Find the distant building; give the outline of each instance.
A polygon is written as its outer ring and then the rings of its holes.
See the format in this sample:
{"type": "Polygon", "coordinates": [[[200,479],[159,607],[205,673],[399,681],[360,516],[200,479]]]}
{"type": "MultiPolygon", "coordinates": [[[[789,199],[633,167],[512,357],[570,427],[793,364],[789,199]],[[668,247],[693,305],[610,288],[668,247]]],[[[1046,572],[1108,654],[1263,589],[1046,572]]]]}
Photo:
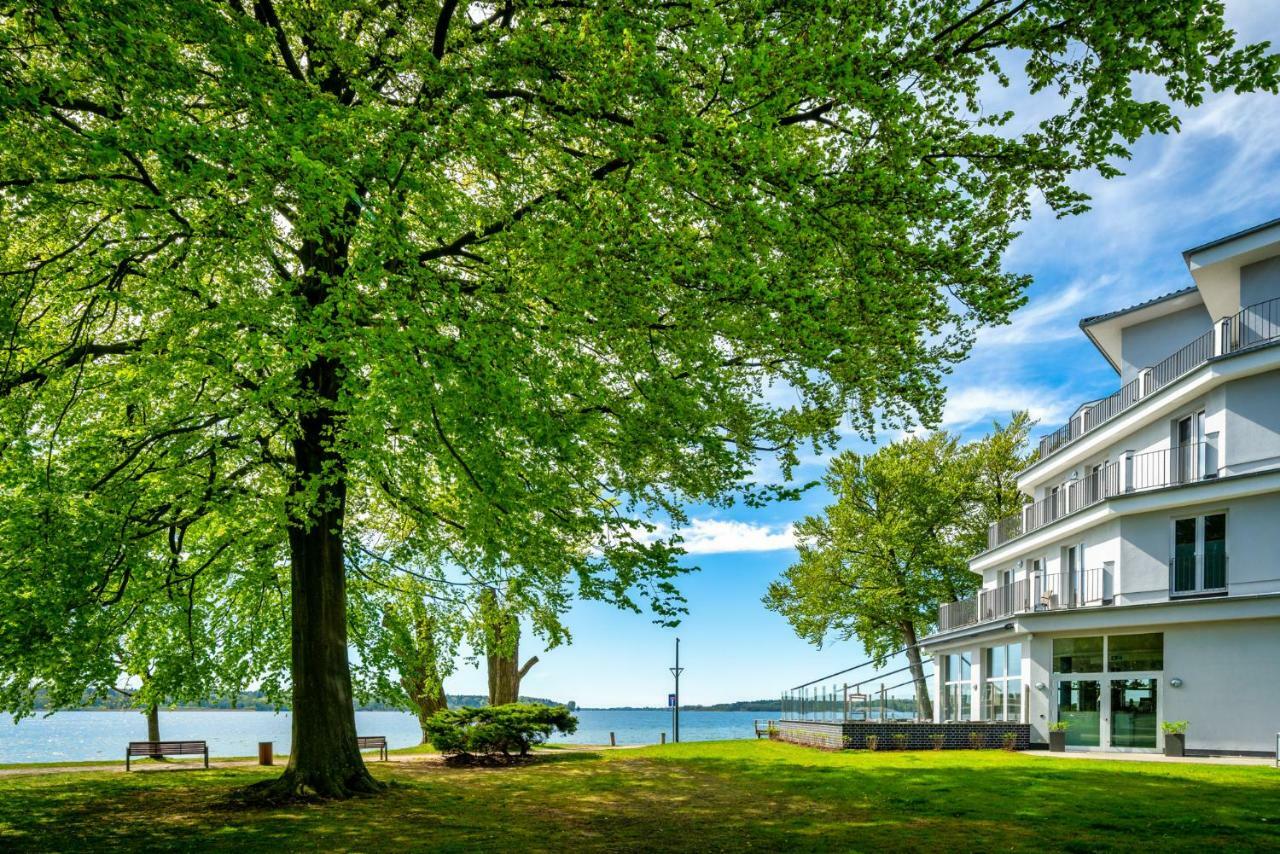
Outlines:
{"type": "Polygon", "coordinates": [[[1280,219],[1184,252],[1194,285],[1144,303],[1080,321],[1080,326],[1119,374],[1120,389],[1108,397],[1081,404],[1068,423],[1040,440],[1038,459],[1019,475],[1018,486],[1031,500],[1020,513],[991,526],[986,550],[969,563],[984,581],[978,597],[942,607],[938,629],[922,645],[935,658],[936,720],[998,720],[1030,723],[1032,743],[1047,743],[1049,723],[1069,720],[1068,749],[1160,750],[1162,721],[1188,720],[1187,752],[1244,753],[1273,750],[1280,725],[1280,304],[1280,219]]]}

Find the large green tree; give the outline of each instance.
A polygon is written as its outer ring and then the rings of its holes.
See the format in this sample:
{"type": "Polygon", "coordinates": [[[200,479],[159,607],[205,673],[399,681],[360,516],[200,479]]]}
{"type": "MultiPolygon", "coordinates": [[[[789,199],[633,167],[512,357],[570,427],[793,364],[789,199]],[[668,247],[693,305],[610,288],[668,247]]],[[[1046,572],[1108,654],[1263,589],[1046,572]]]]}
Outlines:
{"type": "MultiPolygon", "coordinates": [[[[121,507],[128,526],[193,524],[236,495],[257,499],[240,518],[288,543],[293,755],[273,794],[343,795],[377,788],[356,751],[348,658],[344,540],[371,522],[347,511],[351,490],[370,491],[498,565],[571,568],[583,591],[632,606],[637,592],[671,615],[675,549],[634,535],[640,520],[731,495],[763,450],[789,468],[802,441],[830,442],[845,417],[859,430],[938,416],[940,375],[967,351],[976,326],[1005,321],[1026,282],[999,261],[1035,196],[1068,213],[1084,202],[1067,183],[1073,170],[1103,170],[1142,134],[1176,128],[1172,103],[1197,103],[1206,90],[1275,88],[1277,62],[1260,47],[1237,48],[1216,1],[1102,3],[1095,0],[840,0],[383,2],[379,0],[36,0],[0,11],[0,455],[26,445],[54,477],[22,481],[51,504],[112,490],[132,493],[121,507]],[[1029,130],[983,108],[981,89],[1008,80],[1059,98],[1029,130]],[[1140,100],[1130,81],[1142,73],[1164,80],[1165,99],[1140,100]]],[[[46,602],[76,605],[137,580],[98,562],[99,579],[49,578],[46,602]]],[[[0,482],[7,514],[15,486],[0,482]]]]}
{"type": "Polygon", "coordinates": [[[764,600],[767,607],[785,615],[799,636],[819,646],[830,639],[847,640],[856,637],[879,663],[904,647],[921,715],[933,717],[918,641],[936,623],[939,606],[975,591],[980,579],[968,570],[968,560],[985,546],[988,520],[1005,516],[1026,501],[1012,476],[1026,465],[1029,417],[1016,412],[1008,424],[969,444],[946,432],[902,439],[867,455],[846,451],[834,458],[823,482],[835,500],[821,514],[805,518],[796,528],[799,559],[771,584],[764,600]]]}

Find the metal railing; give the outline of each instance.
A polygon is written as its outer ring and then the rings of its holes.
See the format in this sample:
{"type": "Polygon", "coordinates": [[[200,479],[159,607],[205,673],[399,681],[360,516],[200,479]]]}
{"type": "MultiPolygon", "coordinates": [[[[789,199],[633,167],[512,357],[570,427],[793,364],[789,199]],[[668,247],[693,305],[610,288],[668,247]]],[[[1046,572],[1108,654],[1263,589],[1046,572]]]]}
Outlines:
{"type": "Polygon", "coordinates": [[[1136,454],[1132,458],[1132,472],[1127,492],[1134,492],[1176,486],[1213,478],[1217,476],[1217,433],[1210,435],[1207,441],[1186,444],[1171,448],[1136,454]]]}
{"type": "Polygon", "coordinates": [[[942,605],[939,610],[937,632],[941,633],[1022,613],[1070,609],[1107,605],[1113,601],[1112,581],[1110,573],[1105,567],[1064,573],[1039,573],[1013,583],[979,591],[975,597],[942,605]]]}
{"type": "Polygon", "coordinates": [[[1146,397],[1167,386],[1217,356],[1231,354],[1280,340],[1280,297],[1246,307],[1236,314],[1219,322],[1222,337],[1216,341],[1216,329],[1211,329],[1157,364],[1139,372],[1139,376],[1110,396],[1085,406],[1067,424],[1039,439],[1039,454],[1041,459],[1049,456],[1127,410],[1146,397]]]}
{"type": "Polygon", "coordinates": [[[1223,322],[1223,337],[1225,350],[1232,353],[1272,342],[1280,338],[1280,298],[1248,306],[1223,322]]]}
{"type": "Polygon", "coordinates": [[[1047,525],[1061,518],[1098,503],[1120,491],[1120,463],[1110,462],[1100,466],[1085,477],[1066,483],[1038,501],[1025,505],[1019,513],[1005,518],[991,525],[988,532],[988,549],[996,547],[1047,525]]]}
{"type": "Polygon", "coordinates": [[[1218,472],[1218,433],[1210,433],[1204,441],[1138,454],[1127,454],[1120,460],[1105,463],[1083,478],[1065,483],[1043,498],[1024,506],[1020,512],[993,523],[988,529],[988,550],[992,549],[1039,529],[1067,516],[1119,495],[1186,484],[1216,477],[1218,472]]]}

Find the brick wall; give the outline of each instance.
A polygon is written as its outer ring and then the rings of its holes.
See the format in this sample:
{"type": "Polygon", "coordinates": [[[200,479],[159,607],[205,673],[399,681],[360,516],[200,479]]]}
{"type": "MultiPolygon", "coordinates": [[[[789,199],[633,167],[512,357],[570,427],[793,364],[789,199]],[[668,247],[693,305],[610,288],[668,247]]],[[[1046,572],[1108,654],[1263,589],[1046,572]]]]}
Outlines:
{"type": "Polygon", "coordinates": [[[776,723],[779,740],[805,745],[832,749],[867,749],[866,736],[876,735],[878,751],[899,749],[895,735],[906,734],[906,750],[934,750],[933,735],[943,735],[943,749],[973,749],[972,734],[977,734],[982,748],[1001,748],[1006,733],[1015,733],[1015,750],[1029,749],[1030,725],[1011,722],[962,722],[940,723],[847,721],[843,722],[813,721],[783,721],[776,723]]]}

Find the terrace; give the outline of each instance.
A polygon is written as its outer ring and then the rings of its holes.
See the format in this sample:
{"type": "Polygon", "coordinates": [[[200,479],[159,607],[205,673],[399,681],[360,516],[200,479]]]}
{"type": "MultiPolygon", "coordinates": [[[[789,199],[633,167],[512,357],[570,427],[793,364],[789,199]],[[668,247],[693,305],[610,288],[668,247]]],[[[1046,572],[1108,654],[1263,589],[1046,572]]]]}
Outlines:
{"type": "Polygon", "coordinates": [[[1024,506],[1020,512],[993,523],[988,529],[988,551],[1113,497],[1215,479],[1218,475],[1218,436],[1217,432],[1206,435],[1205,440],[1143,453],[1126,452],[1117,460],[1102,464],[1084,477],[1053,488],[1048,496],[1024,506]]]}
{"type": "Polygon", "coordinates": [[[1246,307],[1232,316],[1219,321],[1212,329],[1190,342],[1156,365],[1141,370],[1136,378],[1109,396],[1082,405],[1067,424],[1041,438],[1039,444],[1039,456],[1042,460],[1056,453],[1212,359],[1233,354],[1273,342],[1280,338],[1280,299],[1274,299],[1246,307]]]}

